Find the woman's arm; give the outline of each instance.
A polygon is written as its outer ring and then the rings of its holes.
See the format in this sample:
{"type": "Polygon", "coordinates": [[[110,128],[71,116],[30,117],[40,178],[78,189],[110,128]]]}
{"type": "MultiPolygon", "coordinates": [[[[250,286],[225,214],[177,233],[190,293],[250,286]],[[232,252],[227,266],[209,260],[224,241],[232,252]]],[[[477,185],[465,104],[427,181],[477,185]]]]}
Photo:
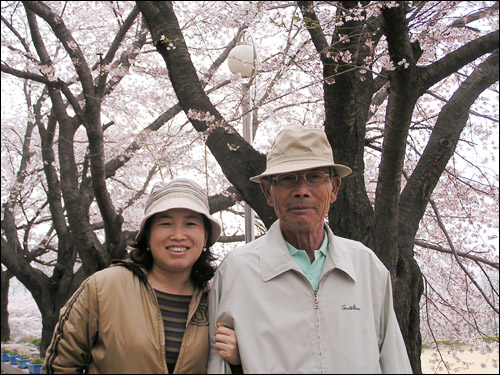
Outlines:
{"type": "Polygon", "coordinates": [[[237,342],[236,334],[235,334],[234,330],[223,326],[220,322],[216,323],[217,328],[215,334],[215,347],[217,350],[218,354],[230,364],[233,365],[239,365],[241,364],[237,342]]]}
{"type": "Polygon", "coordinates": [[[215,347],[219,355],[229,363],[231,370],[232,374],[244,374],[241,364],[237,342],[236,334],[233,329],[225,327],[219,322],[215,323],[217,328],[215,334],[215,347]]]}
{"type": "Polygon", "coordinates": [[[51,344],[49,346],[46,353],[42,370],[43,373],[82,373],[85,371],[90,359],[91,344],[95,339],[97,333],[98,321],[94,290],[95,290],[95,282],[91,275],[79,288],[67,302],[61,310],[58,323],[55,328],[51,344]]]}

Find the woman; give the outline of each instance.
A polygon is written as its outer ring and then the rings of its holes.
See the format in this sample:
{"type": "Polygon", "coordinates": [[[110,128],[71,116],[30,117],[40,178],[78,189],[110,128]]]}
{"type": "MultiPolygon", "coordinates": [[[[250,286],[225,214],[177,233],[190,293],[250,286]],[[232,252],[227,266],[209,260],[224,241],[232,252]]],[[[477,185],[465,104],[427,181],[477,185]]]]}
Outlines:
{"type": "MultiPolygon", "coordinates": [[[[221,229],[216,220],[210,215],[207,196],[199,186],[189,179],[176,179],[169,183],[155,185],[146,203],[145,212],[130,259],[113,262],[111,266],[90,276],[73,295],[63,308],[50,345],[47,350],[42,371],[49,373],[58,372],[76,373],[83,371],[89,373],[205,373],[208,354],[208,282],[213,276],[215,270],[211,263],[215,258],[209,249],[219,238],[221,229]]],[[[221,356],[231,364],[240,364],[234,331],[223,327],[223,334],[218,335],[221,356]]]]}

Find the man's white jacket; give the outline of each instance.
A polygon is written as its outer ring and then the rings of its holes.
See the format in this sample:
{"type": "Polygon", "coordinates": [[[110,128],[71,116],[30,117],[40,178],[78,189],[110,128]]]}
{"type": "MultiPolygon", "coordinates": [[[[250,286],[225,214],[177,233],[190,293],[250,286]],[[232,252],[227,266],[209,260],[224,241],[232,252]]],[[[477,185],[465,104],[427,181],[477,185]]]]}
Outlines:
{"type": "Polygon", "coordinates": [[[225,326],[235,328],[244,373],[412,373],[404,343],[393,308],[391,281],[388,270],[371,250],[359,242],[335,236],[327,226],[329,249],[322,272],[318,290],[314,292],[308,280],[290,255],[277,220],[264,236],[228,253],[215,274],[209,298],[210,324],[210,347],[208,373],[230,373],[229,367],[218,354],[214,346],[215,323],[219,321],[225,326]]]}

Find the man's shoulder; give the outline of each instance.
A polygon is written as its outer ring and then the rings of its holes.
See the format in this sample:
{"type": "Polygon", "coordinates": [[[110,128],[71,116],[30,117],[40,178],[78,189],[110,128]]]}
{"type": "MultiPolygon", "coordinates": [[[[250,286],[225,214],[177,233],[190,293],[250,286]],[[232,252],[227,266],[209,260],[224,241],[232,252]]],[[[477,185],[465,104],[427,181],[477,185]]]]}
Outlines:
{"type": "Polygon", "coordinates": [[[353,259],[354,264],[362,265],[356,260],[362,260],[367,261],[375,265],[380,268],[385,269],[385,267],[382,262],[378,257],[373,250],[359,241],[346,238],[334,235],[334,240],[338,245],[333,247],[337,249],[337,251],[343,251],[343,256],[347,256],[353,259]],[[342,246],[337,246],[340,244],[342,246]]]}
{"type": "Polygon", "coordinates": [[[260,251],[262,247],[261,248],[262,237],[257,239],[250,242],[237,247],[226,254],[224,258],[223,262],[230,261],[242,261],[246,258],[251,257],[256,254],[260,251]]]}
{"type": "Polygon", "coordinates": [[[368,247],[361,242],[356,240],[351,239],[334,235],[334,241],[337,241],[350,250],[353,251],[365,252],[369,254],[374,254],[373,250],[368,247]]]}
{"type": "Polygon", "coordinates": [[[261,237],[248,243],[242,245],[234,249],[227,253],[221,263],[219,268],[234,267],[238,265],[242,265],[257,264],[260,258],[260,253],[265,250],[265,235],[261,237]]]}

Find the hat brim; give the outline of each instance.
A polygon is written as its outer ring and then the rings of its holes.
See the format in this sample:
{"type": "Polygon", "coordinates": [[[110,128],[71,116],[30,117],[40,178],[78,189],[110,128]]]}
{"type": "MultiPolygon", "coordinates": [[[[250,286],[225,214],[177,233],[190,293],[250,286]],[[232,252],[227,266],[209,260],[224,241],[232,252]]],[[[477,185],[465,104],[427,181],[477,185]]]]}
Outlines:
{"type": "Polygon", "coordinates": [[[221,228],[219,224],[209,213],[204,211],[199,208],[201,207],[188,199],[182,198],[171,198],[160,203],[150,212],[143,219],[140,225],[139,231],[136,236],[136,243],[139,243],[142,239],[145,233],[145,225],[148,219],[158,213],[167,211],[171,209],[178,208],[188,209],[195,212],[199,213],[205,216],[209,221],[211,226],[211,230],[210,237],[207,241],[207,247],[209,247],[216,243],[220,236],[221,232],[221,228]]]}
{"type": "Polygon", "coordinates": [[[293,161],[281,163],[274,166],[268,168],[261,174],[250,178],[250,181],[260,183],[262,179],[266,177],[278,174],[296,172],[315,168],[326,167],[333,167],[337,175],[342,178],[352,173],[352,171],[349,167],[339,164],[319,162],[315,162],[310,160],[293,160],[293,161]]]}

